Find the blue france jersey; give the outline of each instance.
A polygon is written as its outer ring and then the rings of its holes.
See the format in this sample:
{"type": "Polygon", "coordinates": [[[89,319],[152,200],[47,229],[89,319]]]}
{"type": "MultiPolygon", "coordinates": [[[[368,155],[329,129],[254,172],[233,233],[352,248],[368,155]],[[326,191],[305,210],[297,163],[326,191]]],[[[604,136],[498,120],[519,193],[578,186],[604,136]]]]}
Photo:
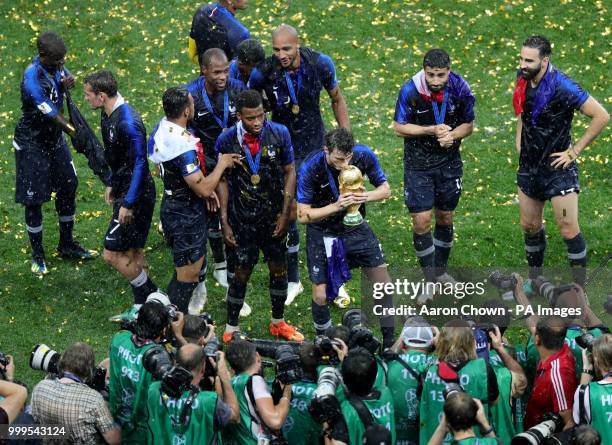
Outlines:
{"type": "Polygon", "coordinates": [[[150,173],[147,159],[146,130],[138,113],[118,96],[118,104],[108,117],[103,111],[101,117],[101,130],[105,151],[105,157],[112,171],[112,185],[114,199],[122,199],[122,206],[130,209],[141,197],[150,200],[155,198],[155,187],[150,173]]]}
{"type": "MultiPolygon", "coordinates": [[[[302,164],[298,177],[297,202],[303,204],[308,204],[313,208],[322,208],[337,201],[330,185],[328,171],[331,175],[338,191],[339,187],[338,177],[340,172],[327,164],[324,150],[310,155],[302,164]]],[[[359,144],[354,147],[350,165],[356,166],[368,179],[373,186],[377,187],[387,181],[386,177],[376,156],[370,148],[365,145],[359,144]]],[[[346,228],[342,222],[345,212],[338,212],[312,225],[328,233],[335,234],[341,234],[346,228]]],[[[365,205],[360,206],[360,212],[365,215],[365,205]]]]}
{"type": "Polygon", "coordinates": [[[21,86],[22,116],[18,122],[15,131],[15,143],[22,148],[33,144],[42,148],[54,146],[61,137],[63,131],[50,118],[61,112],[64,98],[64,88],[61,82],[62,74],[67,77],[71,73],[65,68],[52,73],[47,72],[37,56],[26,69],[23,75],[21,86]]]}
{"type": "Polygon", "coordinates": [[[243,82],[240,73],[238,66],[237,59],[232,59],[229,65],[229,78],[232,79],[242,82],[243,82]]]}
{"type": "Polygon", "coordinates": [[[326,55],[304,47],[299,49],[301,62],[298,69],[288,73],[299,103],[299,114],[293,114],[292,109],[293,103],[291,99],[285,75],[285,70],[281,68],[275,56],[268,58],[261,67],[253,70],[248,84],[250,88],[265,92],[271,107],[273,120],[286,126],[290,132],[294,147],[296,161],[300,161],[307,157],[310,153],[323,147],[325,130],[320,108],[320,94],[323,89],[330,91],[336,88],[338,84],[334,65],[332,59],[326,55]]]}
{"type": "Polygon", "coordinates": [[[585,91],[574,81],[560,71],[556,71],[552,95],[538,115],[534,126],[532,122],[532,115],[536,95],[540,93],[541,82],[535,90],[528,81],[523,112],[521,116],[522,120],[521,149],[519,163],[521,169],[541,168],[550,173],[555,173],[555,169],[549,165],[555,159],[550,157],[552,153],[565,151],[571,145],[571,126],[575,110],[579,110],[590,95],[585,91]]]}
{"type": "MultiPolygon", "coordinates": [[[[404,138],[404,160],[406,169],[419,170],[426,170],[439,167],[453,161],[460,159],[459,149],[461,141],[457,141],[449,148],[441,147],[435,136],[423,136],[425,137],[404,138]]],[[[432,103],[420,94],[413,80],[410,80],[403,85],[397,98],[394,121],[400,124],[413,124],[421,126],[430,126],[436,124],[432,103]]],[[[473,109],[475,98],[467,82],[459,75],[451,71],[445,92],[448,96],[447,110],[445,116],[444,123],[454,129],[461,124],[473,122],[475,118],[473,109]]]]}

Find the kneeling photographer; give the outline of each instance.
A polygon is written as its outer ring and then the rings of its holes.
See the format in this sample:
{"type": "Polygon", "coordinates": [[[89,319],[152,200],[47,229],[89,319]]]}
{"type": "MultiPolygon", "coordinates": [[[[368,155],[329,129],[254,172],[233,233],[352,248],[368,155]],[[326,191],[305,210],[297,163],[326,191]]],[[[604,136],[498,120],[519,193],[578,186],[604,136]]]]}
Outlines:
{"type": "Polygon", "coordinates": [[[301,378],[292,385],[292,396],[289,413],[282,428],[283,435],[289,444],[294,445],[307,445],[319,443],[322,433],[322,428],[311,416],[308,409],[317,386],[317,367],[319,363],[319,353],[313,344],[307,343],[302,345],[299,352],[300,365],[303,372],[301,378]]]}
{"type": "Polygon", "coordinates": [[[149,350],[144,357],[145,365],[155,377],[161,379],[150,385],[148,392],[147,413],[149,432],[148,444],[172,444],[176,443],[195,444],[207,444],[220,442],[222,429],[233,423],[239,422],[240,418],[239,406],[229,380],[229,374],[223,353],[218,351],[215,360],[208,361],[203,348],[195,344],[187,344],[180,347],[176,356],[176,366],[172,366],[170,358],[161,347],[149,350]],[[201,389],[201,383],[208,367],[214,367],[219,384],[216,392],[201,389]]]}
{"type": "Polygon", "coordinates": [[[105,401],[100,393],[86,384],[92,381],[94,366],[94,352],[90,345],[77,342],[68,347],[61,356],[57,365],[57,378],[49,378],[38,383],[34,388],[31,401],[32,409],[32,414],[37,423],[44,425],[63,425],[66,429],[65,439],[72,443],[100,443],[117,444],[121,443],[121,432],[119,427],[115,424],[105,401]]]}
{"type": "MultiPolygon", "coordinates": [[[[491,365],[482,358],[477,358],[476,342],[472,329],[468,322],[464,320],[451,320],[443,326],[436,344],[437,362],[431,365],[427,371],[424,380],[419,414],[420,422],[419,441],[421,445],[426,444],[433,434],[440,421],[445,401],[450,394],[457,391],[468,393],[472,397],[482,401],[487,411],[490,405],[497,403],[499,396],[499,389],[495,372],[491,365]]],[[[487,431],[479,430],[479,436],[486,436],[487,431]]]]}
{"type": "Polygon", "coordinates": [[[110,365],[109,404],[111,413],[122,429],[122,442],[133,444],[146,444],[147,428],[145,414],[148,390],[152,380],[152,375],[144,368],[143,356],[146,351],[161,343],[171,329],[171,324],[181,318],[172,306],[167,306],[156,300],[151,300],[142,305],[138,313],[137,319],[134,325],[130,326],[130,330],[123,330],[114,335],[110,348],[110,365]]]}
{"type": "Polygon", "coordinates": [[[612,426],[610,417],[612,412],[612,334],[605,334],[592,341],[592,355],[583,349],[583,366],[580,384],[574,396],[573,419],[576,424],[591,424],[602,436],[602,443],[608,444],[612,443],[612,426]],[[597,376],[597,380],[593,381],[594,376],[597,376]]]}
{"type": "Polygon", "coordinates": [[[495,433],[487,420],[483,406],[480,400],[472,398],[469,394],[460,391],[456,391],[448,395],[444,404],[443,409],[444,414],[438,426],[426,445],[440,445],[444,443],[448,433],[452,435],[454,445],[492,445],[503,444],[503,442],[495,437],[495,433]],[[487,431],[486,437],[477,437],[473,429],[474,426],[478,426],[481,431],[487,431]]]}
{"type": "Polygon", "coordinates": [[[226,348],[226,357],[235,374],[231,381],[240,409],[240,424],[227,429],[223,433],[223,443],[238,445],[255,445],[259,443],[266,443],[275,444],[284,442],[280,431],[289,412],[292,388],[290,384],[279,384],[280,397],[274,400],[262,375],[262,361],[255,344],[250,341],[241,339],[233,339],[226,348]]]}
{"type": "Polygon", "coordinates": [[[341,378],[335,369],[330,367],[325,368],[320,374],[316,391],[310,410],[314,418],[319,422],[324,424],[328,441],[335,445],[360,445],[364,443],[389,444],[395,444],[395,422],[393,402],[390,390],[386,387],[381,390],[374,389],[373,384],[377,371],[377,363],[372,353],[360,346],[349,351],[341,365],[341,378]],[[345,399],[339,403],[335,395],[338,386],[345,386],[345,399]]]}

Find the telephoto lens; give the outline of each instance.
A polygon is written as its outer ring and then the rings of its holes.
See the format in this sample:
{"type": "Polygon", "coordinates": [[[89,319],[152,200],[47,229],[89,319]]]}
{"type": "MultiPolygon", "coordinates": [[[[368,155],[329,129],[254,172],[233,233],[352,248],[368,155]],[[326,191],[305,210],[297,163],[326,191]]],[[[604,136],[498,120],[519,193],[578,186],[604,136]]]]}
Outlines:
{"type": "Polygon", "coordinates": [[[33,349],[30,356],[30,360],[29,364],[32,369],[39,370],[49,373],[58,374],[58,367],[57,367],[61,354],[44,344],[38,344],[33,349]]]}
{"type": "Polygon", "coordinates": [[[512,445],[538,445],[558,431],[562,430],[563,424],[563,419],[556,413],[550,413],[546,415],[545,414],[546,420],[515,436],[510,443],[512,445]]]}
{"type": "Polygon", "coordinates": [[[320,424],[331,421],[338,418],[342,415],[340,410],[340,406],[336,396],[336,390],[341,381],[341,377],[336,369],[330,366],[323,369],[319,375],[317,383],[317,387],[313,393],[312,399],[308,409],[311,415],[316,422],[320,424]]]}

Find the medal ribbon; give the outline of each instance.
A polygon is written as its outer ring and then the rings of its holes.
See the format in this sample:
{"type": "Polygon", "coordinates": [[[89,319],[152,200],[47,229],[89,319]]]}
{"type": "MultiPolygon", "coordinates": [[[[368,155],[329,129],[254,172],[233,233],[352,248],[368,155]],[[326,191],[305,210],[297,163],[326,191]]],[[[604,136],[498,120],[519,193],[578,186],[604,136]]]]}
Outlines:
{"type": "Polygon", "coordinates": [[[207,110],[211,113],[215,120],[222,129],[226,129],[227,128],[229,112],[229,97],[227,89],[224,91],[223,120],[220,119],[215,113],[213,109],[212,105],[205,88],[203,90],[203,99],[207,110]]]}
{"type": "MultiPolygon", "coordinates": [[[[294,105],[299,105],[298,98],[291,77],[285,69],[284,74],[289,94],[291,100],[294,105]]],[[[297,78],[297,92],[301,91],[302,83],[301,67],[295,71],[297,78]]]]}
{"type": "MultiPolygon", "coordinates": [[[[259,169],[261,157],[263,150],[261,146],[254,160],[253,159],[251,152],[248,146],[244,141],[244,130],[242,125],[237,126],[238,134],[238,138],[243,149],[250,169],[253,174],[257,174],[259,169]]],[[[262,128],[262,135],[264,130],[262,128]]]]}
{"type": "Polygon", "coordinates": [[[447,107],[448,97],[447,91],[443,93],[443,98],[442,102],[441,109],[438,109],[438,105],[436,101],[433,97],[431,101],[434,113],[436,124],[441,125],[439,124],[444,124],[445,116],[447,107]]]}

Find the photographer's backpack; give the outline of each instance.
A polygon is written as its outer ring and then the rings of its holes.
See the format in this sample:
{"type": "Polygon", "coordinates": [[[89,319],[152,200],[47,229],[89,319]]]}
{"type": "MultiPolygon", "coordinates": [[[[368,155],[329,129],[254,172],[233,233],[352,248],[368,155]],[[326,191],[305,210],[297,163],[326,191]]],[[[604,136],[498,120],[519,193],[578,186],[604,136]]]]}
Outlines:
{"type": "Polygon", "coordinates": [[[367,444],[371,443],[391,445],[392,440],[392,436],[390,431],[382,425],[375,421],[370,412],[361,399],[347,392],[348,400],[355,410],[364,426],[365,430],[363,438],[368,439],[363,442],[367,444]]]}

